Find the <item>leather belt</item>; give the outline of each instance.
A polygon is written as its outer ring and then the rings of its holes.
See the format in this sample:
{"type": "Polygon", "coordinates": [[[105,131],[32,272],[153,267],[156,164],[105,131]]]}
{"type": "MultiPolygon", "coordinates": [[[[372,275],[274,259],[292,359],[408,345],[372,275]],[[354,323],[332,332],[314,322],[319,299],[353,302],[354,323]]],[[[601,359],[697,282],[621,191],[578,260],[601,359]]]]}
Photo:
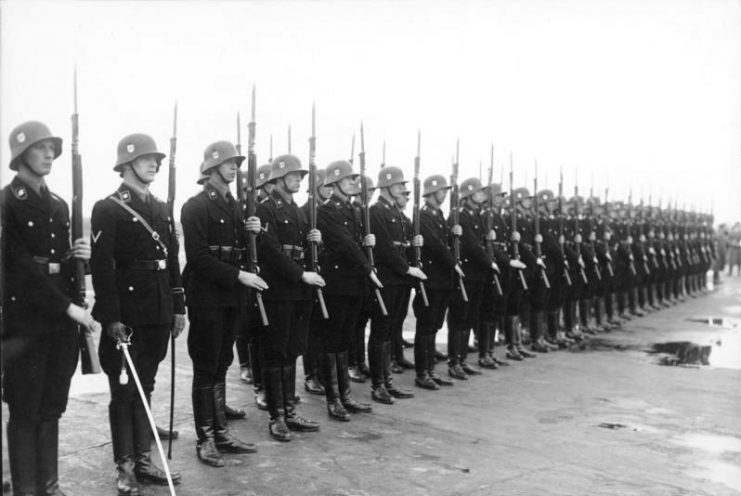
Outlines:
{"type": "Polygon", "coordinates": [[[285,254],[295,261],[302,261],[305,257],[304,248],[301,246],[286,244],[282,245],[281,244],[281,248],[284,254],[285,254]]]}
{"type": "Polygon", "coordinates": [[[239,266],[241,262],[242,256],[245,250],[242,248],[237,248],[230,246],[211,245],[209,248],[211,255],[226,263],[237,266],[239,266]]]}
{"type": "Polygon", "coordinates": [[[159,259],[157,260],[134,260],[129,263],[127,267],[134,270],[155,271],[167,270],[167,259],[159,259]]]}
{"type": "Polygon", "coordinates": [[[43,272],[50,275],[59,274],[61,273],[61,263],[57,262],[50,262],[49,259],[50,258],[38,256],[34,256],[33,261],[43,267],[43,272]]]}

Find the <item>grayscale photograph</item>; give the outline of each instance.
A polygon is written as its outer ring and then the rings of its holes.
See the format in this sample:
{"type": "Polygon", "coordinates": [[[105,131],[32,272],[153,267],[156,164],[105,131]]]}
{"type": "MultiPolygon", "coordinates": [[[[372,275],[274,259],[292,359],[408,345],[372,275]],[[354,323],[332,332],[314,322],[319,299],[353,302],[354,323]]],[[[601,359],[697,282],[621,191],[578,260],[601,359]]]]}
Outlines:
{"type": "Polygon", "coordinates": [[[0,0],[0,331],[2,496],[741,496],[741,0],[0,0]]]}

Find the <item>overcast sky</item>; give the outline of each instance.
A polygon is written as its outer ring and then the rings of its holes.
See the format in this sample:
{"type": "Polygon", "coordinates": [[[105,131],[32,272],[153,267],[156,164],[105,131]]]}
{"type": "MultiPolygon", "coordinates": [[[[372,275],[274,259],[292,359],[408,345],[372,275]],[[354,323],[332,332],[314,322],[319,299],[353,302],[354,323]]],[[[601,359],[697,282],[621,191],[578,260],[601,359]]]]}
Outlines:
{"type": "MultiPolygon", "coordinates": [[[[456,138],[460,137],[460,179],[477,174],[483,160],[485,176],[492,142],[495,147],[495,180],[514,152],[515,184],[532,188],[534,159],[538,159],[541,185],[555,189],[560,165],[564,167],[566,191],[572,194],[577,170],[580,193],[587,193],[592,181],[601,195],[608,180],[612,199],[626,199],[631,185],[635,199],[676,199],[683,205],[709,211],[712,201],[718,221],[741,219],[741,3],[736,0],[650,0],[372,1],[148,2],[3,0],[0,4],[0,110],[2,181],[10,180],[8,134],[20,121],[41,120],[65,140],[65,153],[56,163],[49,181],[53,190],[69,198],[73,66],[78,66],[80,134],[86,190],[84,199],[87,216],[94,202],[115,190],[120,178],[112,171],[118,139],[135,131],[151,134],[165,153],[169,149],[174,101],[179,101],[178,148],[178,206],[200,189],[195,183],[204,147],[215,140],[236,140],[236,112],[242,112],[242,142],[246,149],[252,83],[257,87],[257,162],[268,160],[270,135],[274,140],[274,155],[287,152],[287,125],[292,124],[292,151],[307,162],[312,101],[317,105],[317,164],[322,167],[335,159],[349,158],[352,136],[364,120],[369,171],[376,177],[384,139],[387,144],[387,164],[400,166],[411,175],[418,128],[422,133],[422,176],[436,173],[449,174],[456,138]]],[[[166,197],[167,178],[165,169],[152,189],[162,198],[166,197]]]]}

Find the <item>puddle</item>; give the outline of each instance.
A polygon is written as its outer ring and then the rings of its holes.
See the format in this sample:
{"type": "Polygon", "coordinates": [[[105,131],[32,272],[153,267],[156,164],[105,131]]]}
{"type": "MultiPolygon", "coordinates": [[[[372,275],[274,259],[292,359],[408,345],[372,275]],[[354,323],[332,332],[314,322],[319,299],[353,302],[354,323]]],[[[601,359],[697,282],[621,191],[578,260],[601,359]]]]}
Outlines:
{"type": "Polygon", "coordinates": [[[737,491],[741,480],[741,469],[738,465],[718,458],[741,453],[741,438],[737,437],[706,433],[691,433],[678,437],[672,438],[670,442],[684,447],[693,448],[705,452],[707,456],[700,454],[696,456],[696,466],[690,470],[690,475],[722,484],[737,491]]]}
{"type": "Polygon", "coordinates": [[[655,354],[664,354],[668,356],[660,357],[659,363],[663,365],[710,365],[709,359],[712,352],[712,346],[708,345],[698,345],[688,341],[679,341],[677,342],[656,343],[652,345],[652,350],[648,353],[655,354]]]}
{"type": "Polygon", "coordinates": [[[693,317],[684,319],[689,322],[693,322],[705,324],[711,327],[731,329],[739,328],[739,319],[728,318],[724,317],[714,317],[710,316],[708,317],[693,317]]]}
{"type": "Polygon", "coordinates": [[[706,452],[719,455],[728,452],[737,453],[741,453],[741,438],[733,436],[725,436],[716,434],[704,433],[691,433],[678,437],[672,438],[671,442],[685,447],[696,448],[706,452]]]}

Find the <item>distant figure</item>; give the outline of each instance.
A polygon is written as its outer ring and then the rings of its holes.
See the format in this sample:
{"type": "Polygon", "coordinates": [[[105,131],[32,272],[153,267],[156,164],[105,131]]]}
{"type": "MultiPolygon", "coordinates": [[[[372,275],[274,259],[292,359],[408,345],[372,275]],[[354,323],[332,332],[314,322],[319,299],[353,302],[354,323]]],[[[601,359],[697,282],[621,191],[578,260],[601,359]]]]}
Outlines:
{"type": "Polygon", "coordinates": [[[721,283],[720,276],[727,262],[727,246],[730,240],[728,226],[724,223],[719,225],[715,238],[716,252],[717,255],[712,267],[713,269],[713,284],[717,285],[721,283]]]}
{"type": "Polygon", "coordinates": [[[727,245],[727,253],[726,253],[728,264],[728,276],[732,275],[734,266],[737,267],[737,275],[741,275],[741,222],[736,222],[731,229],[727,245]]]}

